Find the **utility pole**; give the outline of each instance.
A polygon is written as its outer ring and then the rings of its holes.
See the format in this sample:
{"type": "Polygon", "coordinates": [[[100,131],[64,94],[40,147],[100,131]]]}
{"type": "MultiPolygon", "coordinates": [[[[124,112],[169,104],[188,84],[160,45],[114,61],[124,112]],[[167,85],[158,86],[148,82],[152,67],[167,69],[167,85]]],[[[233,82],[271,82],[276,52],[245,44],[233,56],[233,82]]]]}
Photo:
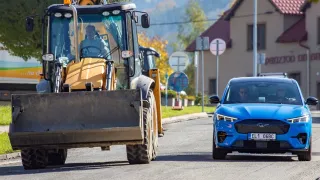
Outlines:
{"type": "Polygon", "coordinates": [[[311,96],[310,95],[310,52],[308,48],[307,50],[307,97],[311,96]]]}
{"type": "Polygon", "coordinates": [[[257,76],[257,0],[254,0],[254,6],[253,4],[254,10],[253,8],[254,13],[253,26],[253,75],[254,77],[257,76]]]}

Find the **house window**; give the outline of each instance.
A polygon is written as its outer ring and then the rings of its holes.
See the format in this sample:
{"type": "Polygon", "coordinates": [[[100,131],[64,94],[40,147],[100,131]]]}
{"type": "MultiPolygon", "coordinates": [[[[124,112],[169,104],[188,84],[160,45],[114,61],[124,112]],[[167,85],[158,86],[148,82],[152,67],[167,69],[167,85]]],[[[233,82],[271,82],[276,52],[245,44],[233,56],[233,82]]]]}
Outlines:
{"type": "Polygon", "coordinates": [[[296,79],[295,80],[299,83],[297,84],[301,85],[301,76],[299,72],[295,72],[297,73],[288,73],[288,78],[296,79]]]}
{"type": "Polygon", "coordinates": [[[209,79],[209,95],[215,95],[216,93],[216,79],[209,79]]]}
{"type": "Polygon", "coordinates": [[[320,44],[320,17],[318,17],[317,27],[317,31],[318,37],[317,36],[318,40],[318,44],[320,44]]]}
{"type": "MultiPolygon", "coordinates": [[[[265,50],[266,48],[266,24],[257,24],[257,49],[260,50],[265,50]]],[[[249,50],[253,50],[253,25],[248,25],[247,30],[247,49],[249,50]]]]}

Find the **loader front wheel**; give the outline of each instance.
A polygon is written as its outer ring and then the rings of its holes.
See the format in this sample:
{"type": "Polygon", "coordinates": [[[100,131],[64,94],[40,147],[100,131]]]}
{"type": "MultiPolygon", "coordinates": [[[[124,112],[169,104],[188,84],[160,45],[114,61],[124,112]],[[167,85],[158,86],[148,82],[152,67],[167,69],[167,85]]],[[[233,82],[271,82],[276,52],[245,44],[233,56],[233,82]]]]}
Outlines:
{"type": "Polygon", "coordinates": [[[60,149],[56,152],[53,152],[48,154],[48,165],[64,165],[67,157],[67,149],[60,149]]]}
{"type": "Polygon", "coordinates": [[[23,149],[21,152],[22,163],[25,170],[36,169],[41,169],[45,168],[48,164],[48,155],[47,150],[43,149],[23,149]]]}
{"type": "Polygon", "coordinates": [[[146,164],[150,163],[151,160],[155,159],[155,146],[157,138],[153,136],[155,136],[157,131],[156,127],[154,127],[154,114],[156,114],[154,106],[155,105],[154,96],[152,91],[149,91],[148,98],[149,103],[150,101],[150,107],[144,107],[143,109],[143,113],[144,135],[144,140],[143,144],[131,145],[127,145],[126,148],[127,154],[127,158],[129,162],[129,164],[146,164]]]}

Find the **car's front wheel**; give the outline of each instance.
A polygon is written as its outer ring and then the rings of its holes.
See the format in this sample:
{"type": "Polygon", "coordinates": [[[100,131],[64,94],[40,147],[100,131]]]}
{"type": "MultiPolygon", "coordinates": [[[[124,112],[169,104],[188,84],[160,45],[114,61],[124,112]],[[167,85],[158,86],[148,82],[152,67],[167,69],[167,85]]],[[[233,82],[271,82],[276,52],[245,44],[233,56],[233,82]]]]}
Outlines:
{"type": "Polygon", "coordinates": [[[298,154],[298,160],[301,161],[311,161],[312,157],[312,138],[310,137],[309,143],[309,147],[308,151],[304,152],[298,154]]]}
{"type": "Polygon", "coordinates": [[[227,152],[223,150],[216,148],[215,138],[215,134],[213,131],[212,151],[212,157],[213,159],[222,160],[226,158],[227,152]]]}

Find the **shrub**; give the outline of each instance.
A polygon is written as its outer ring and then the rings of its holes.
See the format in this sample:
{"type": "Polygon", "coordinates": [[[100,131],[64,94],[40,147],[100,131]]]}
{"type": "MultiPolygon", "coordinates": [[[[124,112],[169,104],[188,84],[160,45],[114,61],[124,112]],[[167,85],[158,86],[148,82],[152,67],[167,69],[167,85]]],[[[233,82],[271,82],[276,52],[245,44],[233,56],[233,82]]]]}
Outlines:
{"type": "MultiPolygon", "coordinates": [[[[195,99],[195,105],[202,105],[202,95],[200,94],[199,93],[195,99]]],[[[204,105],[209,104],[209,97],[206,95],[204,95],[204,105]]]]}
{"type": "Polygon", "coordinates": [[[187,99],[187,97],[189,96],[185,95],[180,94],[180,98],[183,99],[187,99]]]}
{"type": "Polygon", "coordinates": [[[194,96],[189,96],[186,98],[190,101],[195,101],[196,99],[196,97],[194,96]]]}
{"type": "MultiPolygon", "coordinates": [[[[168,95],[168,98],[175,98],[177,94],[176,91],[170,90],[167,91],[168,95]]],[[[164,97],[165,99],[166,95],[166,91],[161,91],[161,97],[164,97]]]]}

